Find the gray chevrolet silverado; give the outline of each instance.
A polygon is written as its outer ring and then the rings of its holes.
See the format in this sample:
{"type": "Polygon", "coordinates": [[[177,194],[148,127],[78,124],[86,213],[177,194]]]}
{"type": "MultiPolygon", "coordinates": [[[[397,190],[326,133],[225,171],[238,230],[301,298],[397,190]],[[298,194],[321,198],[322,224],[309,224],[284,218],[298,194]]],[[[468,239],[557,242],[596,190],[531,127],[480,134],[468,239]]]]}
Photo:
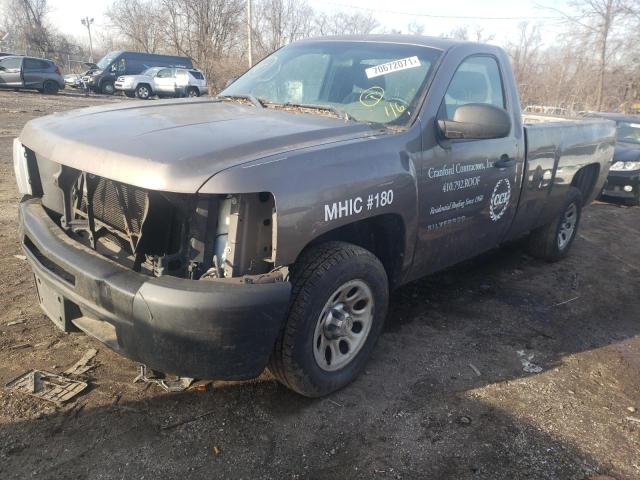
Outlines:
{"type": "Polygon", "coordinates": [[[14,143],[14,164],[20,191],[20,240],[34,273],[40,305],[53,322],[65,331],[78,328],[123,354],[158,371],[209,379],[245,379],[257,376],[267,367],[281,383],[306,396],[322,396],[351,382],[363,368],[382,329],[391,289],[499,246],[503,242],[527,236],[530,253],[552,262],[566,256],[575,237],[582,209],[602,189],[614,150],[615,123],[602,119],[523,126],[516,87],[506,53],[494,46],[415,36],[363,36],[305,40],[277,50],[229,86],[216,99],[126,103],[52,115],[29,122],[14,143]]]}

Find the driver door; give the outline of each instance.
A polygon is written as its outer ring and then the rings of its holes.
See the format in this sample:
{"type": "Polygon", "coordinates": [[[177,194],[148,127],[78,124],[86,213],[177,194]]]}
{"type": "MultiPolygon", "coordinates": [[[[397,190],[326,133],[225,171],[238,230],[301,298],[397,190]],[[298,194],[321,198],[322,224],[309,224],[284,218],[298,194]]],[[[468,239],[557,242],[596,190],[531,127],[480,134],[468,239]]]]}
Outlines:
{"type": "MultiPolygon", "coordinates": [[[[473,139],[447,139],[439,132],[437,145],[425,152],[419,190],[420,204],[420,225],[417,257],[422,271],[435,271],[494,248],[503,240],[515,214],[519,191],[518,173],[523,162],[511,117],[511,132],[503,138],[473,139]]],[[[511,112],[505,92],[499,62],[494,56],[476,55],[467,58],[459,64],[442,100],[437,120],[452,120],[457,108],[466,104],[488,104],[511,112]]],[[[437,122],[429,128],[437,128],[437,122]]]]}

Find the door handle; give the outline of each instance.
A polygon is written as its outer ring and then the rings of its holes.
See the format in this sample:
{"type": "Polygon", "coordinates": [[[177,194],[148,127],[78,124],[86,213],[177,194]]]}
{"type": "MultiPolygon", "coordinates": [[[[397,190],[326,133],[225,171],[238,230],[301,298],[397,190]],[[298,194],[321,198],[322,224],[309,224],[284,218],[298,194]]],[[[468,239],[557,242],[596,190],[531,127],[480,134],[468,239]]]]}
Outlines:
{"type": "Polygon", "coordinates": [[[493,164],[495,168],[508,168],[514,166],[516,163],[515,159],[508,156],[508,155],[504,154],[493,164]]]}

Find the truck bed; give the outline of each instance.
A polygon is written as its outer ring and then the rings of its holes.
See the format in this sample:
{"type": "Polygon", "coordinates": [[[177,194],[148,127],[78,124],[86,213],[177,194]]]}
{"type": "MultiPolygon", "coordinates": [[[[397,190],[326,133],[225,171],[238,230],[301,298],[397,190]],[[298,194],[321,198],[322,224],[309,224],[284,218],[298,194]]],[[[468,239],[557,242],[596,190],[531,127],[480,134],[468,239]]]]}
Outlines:
{"type": "Polygon", "coordinates": [[[607,120],[593,119],[569,119],[536,115],[533,123],[525,123],[532,120],[530,115],[526,115],[524,128],[525,136],[526,159],[521,196],[517,214],[509,238],[515,238],[550,221],[562,202],[569,187],[583,181],[586,191],[592,192],[589,198],[584,198],[585,204],[591,203],[603,188],[615,145],[615,123],[607,120]],[[577,175],[574,179],[574,173],[586,166],[590,166],[583,175],[577,175]],[[531,223],[532,218],[536,219],[531,223]]]}

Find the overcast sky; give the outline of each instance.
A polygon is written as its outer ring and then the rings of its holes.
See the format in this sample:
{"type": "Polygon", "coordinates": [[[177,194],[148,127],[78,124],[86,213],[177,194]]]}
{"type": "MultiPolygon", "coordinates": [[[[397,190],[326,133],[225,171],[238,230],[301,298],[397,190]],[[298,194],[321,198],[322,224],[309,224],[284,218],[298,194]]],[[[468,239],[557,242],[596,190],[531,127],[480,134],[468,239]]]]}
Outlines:
{"type": "MultiPolygon", "coordinates": [[[[425,34],[434,35],[446,34],[456,28],[466,26],[472,31],[478,26],[484,29],[486,35],[495,35],[494,43],[503,44],[505,39],[515,37],[519,23],[526,20],[541,24],[544,39],[547,44],[553,42],[554,36],[560,30],[556,21],[543,17],[558,17],[555,13],[540,7],[551,5],[566,12],[570,11],[565,0],[541,0],[537,1],[525,0],[447,0],[430,1],[392,0],[308,0],[310,5],[317,10],[330,11],[340,10],[349,11],[372,9],[382,28],[399,30],[406,32],[408,23],[415,21],[425,26],[425,34]],[[472,17],[470,18],[434,18],[435,16],[450,17],[472,17]],[[488,17],[501,17],[492,19],[488,17]]],[[[86,35],[86,29],[79,23],[82,17],[87,16],[95,18],[95,30],[103,29],[107,22],[104,13],[111,0],[48,0],[52,11],[50,19],[59,30],[69,33],[81,39],[86,35]]]]}

